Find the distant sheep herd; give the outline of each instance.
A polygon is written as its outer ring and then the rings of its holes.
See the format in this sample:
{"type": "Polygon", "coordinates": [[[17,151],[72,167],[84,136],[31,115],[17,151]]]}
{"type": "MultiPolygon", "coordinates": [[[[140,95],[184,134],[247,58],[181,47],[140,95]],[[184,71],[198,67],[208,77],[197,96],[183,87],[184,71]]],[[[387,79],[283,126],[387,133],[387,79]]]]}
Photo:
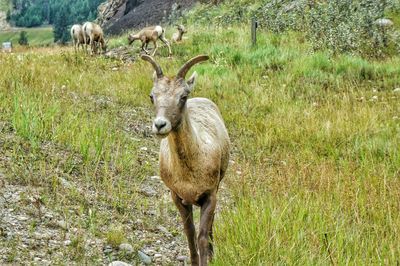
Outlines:
{"type": "MultiPolygon", "coordinates": [[[[70,32],[73,45],[76,53],[78,51],[80,46],[87,54],[87,46],[90,45],[90,52],[92,55],[97,54],[100,52],[104,53],[107,51],[107,43],[105,40],[104,33],[100,25],[93,22],[85,22],[83,25],[75,24],[71,27],[70,32]],[[99,52],[98,48],[102,49],[99,52]]],[[[151,41],[155,47],[151,56],[154,56],[158,48],[157,41],[160,40],[168,47],[169,55],[170,57],[172,54],[170,43],[165,36],[165,29],[159,25],[146,27],[135,34],[133,33],[128,35],[128,41],[130,45],[136,40],[141,40],[141,50],[150,56],[148,49],[148,45],[151,41]]],[[[176,25],[178,31],[172,35],[171,41],[175,43],[182,41],[183,34],[187,32],[183,25],[176,25]]]]}

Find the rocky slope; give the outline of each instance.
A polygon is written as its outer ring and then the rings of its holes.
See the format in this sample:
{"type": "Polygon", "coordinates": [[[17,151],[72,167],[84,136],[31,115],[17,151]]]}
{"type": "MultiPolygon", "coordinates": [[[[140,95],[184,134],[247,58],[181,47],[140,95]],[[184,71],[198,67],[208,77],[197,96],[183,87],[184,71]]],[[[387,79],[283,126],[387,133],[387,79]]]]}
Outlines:
{"type": "Polygon", "coordinates": [[[10,30],[11,28],[7,21],[6,20],[6,12],[2,11],[0,11],[0,31],[10,30]]]}
{"type": "Polygon", "coordinates": [[[159,24],[167,19],[172,13],[177,14],[192,6],[196,3],[196,0],[184,0],[180,1],[172,0],[109,0],[98,7],[98,12],[99,10],[98,21],[108,34],[118,34],[126,30],[134,28],[138,28],[149,25],[159,24]]]}

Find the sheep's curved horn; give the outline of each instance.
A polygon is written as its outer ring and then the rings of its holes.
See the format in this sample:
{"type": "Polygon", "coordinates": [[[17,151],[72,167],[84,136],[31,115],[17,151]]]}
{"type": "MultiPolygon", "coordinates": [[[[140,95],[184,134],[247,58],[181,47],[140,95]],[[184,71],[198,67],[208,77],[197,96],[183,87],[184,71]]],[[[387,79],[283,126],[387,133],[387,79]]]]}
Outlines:
{"type": "Polygon", "coordinates": [[[155,62],[155,61],[151,56],[147,55],[141,55],[141,58],[146,61],[152,64],[152,65],[156,72],[157,78],[161,78],[163,77],[163,73],[161,68],[157,62],[155,62]]]}
{"type": "Polygon", "coordinates": [[[177,77],[177,79],[182,78],[184,79],[187,73],[193,65],[194,65],[200,62],[205,61],[209,59],[209,56],[207,55],[199,55],[195,57],[186,62],[180,69],[178,72],[177,77]]]}

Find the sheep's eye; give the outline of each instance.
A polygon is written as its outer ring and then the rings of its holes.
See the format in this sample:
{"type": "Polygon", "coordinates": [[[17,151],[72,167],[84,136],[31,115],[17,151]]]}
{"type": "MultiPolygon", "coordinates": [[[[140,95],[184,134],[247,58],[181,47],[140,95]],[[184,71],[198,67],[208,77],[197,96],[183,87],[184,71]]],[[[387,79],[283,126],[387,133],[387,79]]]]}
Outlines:
{"type": "Polygon", "coordinates": [[[149,96],[152,103],[154,103],[154,99],[152,94],[149,95],[149,96]]]}

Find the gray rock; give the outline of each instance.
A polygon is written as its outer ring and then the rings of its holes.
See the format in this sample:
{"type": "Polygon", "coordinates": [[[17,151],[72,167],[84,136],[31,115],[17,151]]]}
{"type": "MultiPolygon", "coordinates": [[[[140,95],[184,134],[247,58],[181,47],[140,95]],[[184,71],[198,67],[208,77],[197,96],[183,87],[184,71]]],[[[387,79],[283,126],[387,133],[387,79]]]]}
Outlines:
{"type": "Polygon", "coordinates": [[[150,257],[146,254],[139,250],[138,253],[138,255],[140,259],[143,263],[147,265],[147,264],[151,264],[152,261],[150,257]]]}
{"type": "Polygon", "coordinates": [[[379,26],[382,27],[388,27],[393,26],[394,23],[389,19],[383,18],[379,19],[377,19],[374,23],[374,24],[379,26]]]}
{"type": "Polygon", "coordinates": [[[123,243],[119,245],[119,250],[124,252],[128,254],[134,253],[132,252],[134,251],[132,246],[133,245],[131,245],[127,243],[123,243]]]}
{"type": "Polygon", "coordinates": [[[162,258],[162,254],[161,254],[158,253],[154,255],[154,257],[155,259],[162,258]]]}
{"type": "Polygon", "coordinates": [[[178,261],[184,262],[188,261],[188,257],[183,255],[181,255],[176,258],[178,261]]]}
{"type": "Polygon", "coordinates": [[[153,188],[146,186],[147,187],[143,187],[140,192],[144,195],[148,197],[153,197],[157,195],[157,193],[153,188]]]}
{"type": "Polygon", "coordinates": [[[69,189],[73,187],[73,185],[67,180],[61,177],[60,176],[59,180],[61,184],[64,188],[68,188],[69,189]]]}
{"type": "Polygon", "coordinates": [[[29,219],[28,217],[24,216],[19,216],[18,215],[17,220],[21,221],[25,221],[29,219]]]}
{"type": "Polygon", "coordinates": [[[112,253],[113,250],[111,246],[106,246],[103,251],[106,255],[107,254],[112,253]]]}
{"type": "Polygon", "coordinates": [[[48,234],[44,233],[35,232],[33,235],[33,238],[37,240],[45,240],[50,239],[50,236],[48,234]]]}
{"type": "Polygon", "coordinates": [[[132,265],[121,261],[114,261],[112,262],[107,266],[130,266],[132,265]]]}
{"type": "Polygon", "coordinates": [[[158,230],[168,236],[172,236],[172,235],[164,226],[160,225],[157,227],[158,230]]]}
{"type": "Polygon", "coordinates": [[[161,180],[160,176],[151,176],[150,179],[156,181],[157,181],[161,180]]]}
{"type": "Polygon", "coordinates": [[[66,222],[61,220],[62,221],[58,221],[56,222],[57,226],[64,230],[67,230],[67,223],[66,222]]]}

